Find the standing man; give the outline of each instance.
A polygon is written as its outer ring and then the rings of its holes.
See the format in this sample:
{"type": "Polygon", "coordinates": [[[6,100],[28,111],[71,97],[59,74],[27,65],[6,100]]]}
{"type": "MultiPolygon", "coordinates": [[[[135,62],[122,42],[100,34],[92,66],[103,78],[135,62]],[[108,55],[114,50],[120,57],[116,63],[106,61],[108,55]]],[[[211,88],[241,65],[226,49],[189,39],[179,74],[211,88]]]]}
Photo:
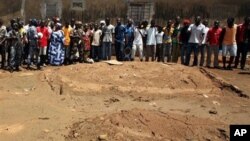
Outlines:
{"type": "Polygon", "coordinates": [[[247,53],[249,49],[249,39],[247,37],[248,28],[250,23],[250,17],[246,17],[245,16],[244,23],[239,25],[237,28],[237,32],[236,39],[238,48],[237,53],[236,59],[235,60],[235,64],[234,68],[237,68],[239,63],[240,58],[241,56],[241,59],[240,66],[242,70],[244,70],[246,61],[247,53]]]}
{"type": "Polygon", "coordinates": [[[131,56],[131,60],[134,60],[135,59],[135,55],[137,50],[139,51],[139,55],[140,61],[143,61],[143,34],[141,30],[142,28],[143,27],[139,25],[139,27],[135,27],[134,30],[134,38],[132,50],[131,56]]]}
{"type": "Polygon", "coordinates": [[[39,54],[38,39],[38,35],[36,25],[37,25],[36,20],[32,20],[31,24],[27,32],[27,36],[29,44],[28,62],[28,67],[26,68],[31,69],[32,60],[33,60],[35,54],[35,56],[37,65],[37,69],[40,69],[40,58],[39,54]]]}
{"type": "Polygon", "coordinates": [[[189,43],[187,52],[186,61],[185,65],[189,66],[191,53],[194,52],[194,57],[193,66],[197,66],[198,64],[198,60],[199,46],[201,45],[204,38],[205,30],[205,26],[201,23],[201,19],[200,16],[196,16],[198,17],[195,17],[195,24],[191,24],[188,29],[188,30],[190,33],[189,43]]]}
{"type": "Polygon", "coordinates": [[[202,42],[202,44],[199,48],[199,51],[201,55],[200,60],[200,67],[203,67],[205,58],[205,49],[209,48],[206,46],[208,46],[207,43],[207,36],[209,29],[208,24],[208,20],[204,20],[203,23],[205,27],[204,32],[204,38],[202,42]]]}
{"type": "Polygon", "coordinates": [[[175,22],[173,28],[174,28],[172,36],[172,62],[177,63],[178,61],[179,55],[180,53],[179,38],[181,26],[180,25],[180,18],[178,15],[175,19],[175,22]]]}
{"type": "Polygon", "coordinates": [[[236,38],[237,30],[237,26],[238,25],[234,24],[235,19],[233,17],[229,17],[227,20],[227,26],[223,28],[221,38],[222,42],[222,46],[223,64],[223,68],[228,70],[232,70],[232,68],[231,66],[237,53],[237,45],[236,38]],[[228,53],[230,54],[230,58],[228,66],[226,68],[226,58],[228,53]]]}
{"type": "Polygon", "coordinates": [[[66,22],[65,25],[62,30],[64,34],[65,39],[64,42],[65,56],[64,64],[67,65],[71,64],[70,63],[70,49],[71,51],[70,47],[70,44],[71,40],[70,39],[70,35],[72,31],[72,29],[70,25],[69,26],[69,22],[66,22]]]}
{"type": "Polygon", "coordinates": [[[133,23],[132,19],[129,19],[127,24],[125,28],[125,54],[124,58],[125,57],[124,59],[127,61],[133,61],[135,60],[131,60],[131,53],[133,44],[134,36],[134,30],[133,23]],[[130,51],[127,55],[126,50],[129,51],[130,51]]]}
{"type": "Polygon", "coordinates": [[[37,27],[37,31],[39,35],[40,34],[43,36],[39,38],[38,41],[39,49],[39,53],[41,60],[41,65],[45,67],[46,66],[45,62],[46,63],[47,50],[48,44],[48,40],[50,35],[49,34],[48,28],[45,26],[45,22],[46,21],[42,20],[39,27],[37,27]]]}
{"type": "Polygon", "coordinates": [[[164,31],[164,35],[163,40],[164,38],[164,43],[161,53],[162,51],[162,55],[161,56],[162,62],[165,62],[165,57],[167,57],[167,62],[170,62],[171,61],[171,57],[172,43],[172,37],[174,30],[174,28],[172,26],[172,21],[170,20],[168,20],[167,25],[163,30],[164,31]]]}
{"type": "Polygon", "coordinates": [[[115,43],[116,59],[119,61],[123,61],[124,57],[124,52],[123,54],[125,43],[124,44],[125,36],[125,27],[121,24],[121,20],[119,17],[117,20],[117,26],[115,28],[115,43]]]}
{"type": "Polygon", "coordinates": [[[113,30],[115,30],[114,26],[110,24],[110,19],[108,18],[106,18],[105,23],[106,21],[106,25],[103,27],[102,34],[103,32],[102,37],[102,43],[103,41],[102,46],[103,60],[111,60],[112,51],[112,47],[113,35],[115,31],[113,30]]]}
{"type": "Polygon", "coordinates": [[[7,50],[6,43],[6,39],[7,31],[6,26],[3,25],[3,21],[4,20],[0,19],[0,43],[1,59],[1,68],[4,69],[6,65],[6,54],[7,50]]]}
{"type": "Polygon", "coordinates": [[[20,66],[21,64],[22,48],[21,43],[22,45],[21,40],[21,36],[18,30],[20,29],[18,29],[18,25],[17,23],[13,23],[12,29],[8,32],[9,43],[10,47],[10,54],[9,67],[11,74],[14,70],[19,71],[20,71],[19,65],[20,66]]]}
{"type": "Polygon", "coordinates": [[[102,30],[99,29],[98,24],[95,24],[94,29],[93,35],[92,48],[92,59],[94,59],[94,61],[99,62],[97,61],[101,60],[102,56],[101,55],[101,43],[100,39],[102,34],[102,30]]]}
{"type": "Polygon", "coordinates": [[[183,21],[183,26],[180,32],[180,37],[181,53],[181,64],[185,65],[183,64],[185,64],[187,51],[189,38],[190,36],[190,32],[188,32],[188,29],[190,25],[190,20],[186,19],[183,21]]]}
{"type": "Polygon", "coordinates": [[[221,35],[222,29],[220,27],[220,22],[217,20],[216,20],[213,27],[209,29],[208,34],[208,42],[209,44],[207,50],[207,65],[206,65],[209,69],[211,66],[211,57],[213,53],[214,58],[214,62],[213,64],[214,68],[219,68],[218,55],[219,57],[219,40],[221,35]]]}
{"type": "Polygon", "coordinates": [[[147,29],[147,36],[146,51],[146,62],[150,61],[149,60],[150,55],[151,57],[151,61],[155,61],[156,49],[156,36],[157,30],[155,26],[155,22],[153,19],[151,22],[151,25],[149,29],[147,29]]]}

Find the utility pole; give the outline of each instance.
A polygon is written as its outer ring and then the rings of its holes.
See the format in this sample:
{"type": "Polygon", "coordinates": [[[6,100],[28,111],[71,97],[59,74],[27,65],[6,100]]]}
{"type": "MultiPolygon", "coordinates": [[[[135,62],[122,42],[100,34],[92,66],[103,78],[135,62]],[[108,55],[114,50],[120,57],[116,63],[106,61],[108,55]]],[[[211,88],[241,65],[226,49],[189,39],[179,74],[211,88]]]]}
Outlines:
{"type": "Polygon", "coordinates": [[[26,19],[25,10],[25,6],[26,0],[22,0],[21,9],[21,15],[24,20],[24,24],[26,19]]]}

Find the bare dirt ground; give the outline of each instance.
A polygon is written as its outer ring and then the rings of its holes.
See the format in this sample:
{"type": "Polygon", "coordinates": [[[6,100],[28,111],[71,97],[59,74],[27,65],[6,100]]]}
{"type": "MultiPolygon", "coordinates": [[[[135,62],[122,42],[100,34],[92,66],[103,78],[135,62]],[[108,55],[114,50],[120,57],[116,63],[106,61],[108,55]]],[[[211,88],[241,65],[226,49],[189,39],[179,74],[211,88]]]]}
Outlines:
{"type": "Polygon", "coordinates": [[[7,72],[0,72],[0,140],[7,141],[92,141],[100,140],[135,141],[194,141],[198,140],[225,141],[229,140],[229,124],[250,124],[250,102],[247,96],[250,88],[249,81],[249,75],[239,75],[236,71],[228,72],[213,70],[205,70],[194,67],[187,67],[177,64],[146,63],[134,62],[127,62],[120,66],[111,66],[105,63],[87,64],[79,64],[71,66],[61,67],[48,67],[41,71],[24,71],[11,74],[7,72]],[[244,91],[242,92],[233,89],[234,84],[244,91]],[[223,81],[216,81],[219,75],[221,76],[223,81]],[[211,78],[210,71],[217,78],[211,78]],[[233,79],[243,81],[230,81],[233,79]],[[244,95],[244,97],[240,97],[239,93],[244,95]]]}

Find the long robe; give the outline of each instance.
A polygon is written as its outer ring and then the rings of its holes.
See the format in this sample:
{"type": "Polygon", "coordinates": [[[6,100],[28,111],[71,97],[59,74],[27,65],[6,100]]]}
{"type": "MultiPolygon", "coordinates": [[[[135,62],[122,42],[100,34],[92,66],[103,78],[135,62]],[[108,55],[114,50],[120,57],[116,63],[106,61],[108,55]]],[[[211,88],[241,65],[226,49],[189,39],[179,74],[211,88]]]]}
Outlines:
{"type": "Polygon", "coordinates": [[[63,64],[65,56],[65,52],[63,44],[64,44],[64,35],[62,31],[60,30],[58,31],[56,31],[51,34],[51,40],[49,50],[49,60],[51,65],[59,65],[63,64]]]}

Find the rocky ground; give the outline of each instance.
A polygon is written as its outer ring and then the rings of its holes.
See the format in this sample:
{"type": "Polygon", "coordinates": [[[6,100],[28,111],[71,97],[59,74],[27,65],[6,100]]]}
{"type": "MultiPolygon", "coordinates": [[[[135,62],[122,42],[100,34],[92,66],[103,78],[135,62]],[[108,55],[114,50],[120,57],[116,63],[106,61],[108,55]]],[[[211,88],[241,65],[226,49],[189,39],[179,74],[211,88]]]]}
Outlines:
{"type": "Polygon", "coordinates": [[[25,71],[12,73],[1,71],[0,74],[0,140],[9,141],[86,141],[106,140],[113,141],[166,141],[170,140],[177,141],[194,141],[198,140],[225,141],[229,140],[229,124],[250,124],[250,107],[249,96],[250,85],[246,84],[250,81],[250,76],[247,71],[243,73],[239,70],[233,71],[226,71],[183,66],[178,64],[127,62],[122,65],[114,65],[112,66],[102,62],[94,64],[80,64],[62,67],[48,67],[41,71],[25,71]]]}

